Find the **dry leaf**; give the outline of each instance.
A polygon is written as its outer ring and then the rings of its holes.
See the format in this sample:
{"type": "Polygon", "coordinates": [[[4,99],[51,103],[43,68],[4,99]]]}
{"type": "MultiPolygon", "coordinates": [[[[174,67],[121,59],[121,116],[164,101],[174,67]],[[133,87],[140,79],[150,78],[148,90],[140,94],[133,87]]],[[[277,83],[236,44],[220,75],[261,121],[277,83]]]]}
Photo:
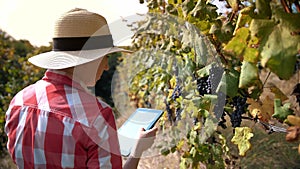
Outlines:
{"type": "Polygon", "coordinates": [[[294,141],[298,139],[299,137],[300,131],[300,127],[298,126],[291,126],[287,129],[286,140],[289,141],[294,141]]]}
{"type": "Polygon", "coordinates": [[[288,99],[288,98],[278,87],[273,84],[272,83],[270,88],[271,92],[275,94],[275,98],[277,98],[281,100],[282,101],[284,101],[288,99]]]}
{"type": "Polygon", "coordinates": [[[264,111],[270,115],[271,117],[274,113],[274,102],[269,96],[265,96],[267,97],[263,100],[263,104],[262,106],[264,111]]]}
{"type": "Polygon", "coordinates": [[[247,101],[248,105],[249,104],[248,108],[252,117],[256,117],[260,120],[266,122],[268,122],[270,120],[274,110],[273,109],[273,101],[268,97],[265,98],[267,99],[264,99],[263,103],[258,102],[251,98],[248,98],[247,101]]]}

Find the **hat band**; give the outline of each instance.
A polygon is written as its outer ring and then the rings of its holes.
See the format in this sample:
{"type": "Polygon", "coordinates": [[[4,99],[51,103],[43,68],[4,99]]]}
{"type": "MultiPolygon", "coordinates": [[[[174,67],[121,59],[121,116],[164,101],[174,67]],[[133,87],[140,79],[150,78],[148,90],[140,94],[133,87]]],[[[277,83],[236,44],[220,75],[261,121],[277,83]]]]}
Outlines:
{"type": "Polygon", "coordinates": [[[83,37],[67,37],[57,38],[53,38],[53,51],[73,51],[86,50],[99,49],[112,47],[114,46],[113,43],[112,35],[100,35],[102,36],[83,37]]]}

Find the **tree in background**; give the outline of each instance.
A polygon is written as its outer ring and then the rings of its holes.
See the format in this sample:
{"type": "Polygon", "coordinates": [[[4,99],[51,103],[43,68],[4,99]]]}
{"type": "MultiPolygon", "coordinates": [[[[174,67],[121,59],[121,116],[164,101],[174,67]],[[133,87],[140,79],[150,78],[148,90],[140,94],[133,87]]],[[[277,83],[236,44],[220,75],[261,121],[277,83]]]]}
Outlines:
{"type": "Polygon", "coordinates": [[[5,117],[5,113],[12,98],[16,93],[28,85],[33,83],[39,79],[43,76],[44,71],[34,66],[27,61],[28,58],[33,55],[51,50],[50,46],[35,47],[31,45],[29,41],[25,40],[16,40],[9,35],[4,31],[0,30],[0,65],[0,153],[2,156],[6,154],[6,145],[7,139],[6,135],[4,131],[5,117]]]}

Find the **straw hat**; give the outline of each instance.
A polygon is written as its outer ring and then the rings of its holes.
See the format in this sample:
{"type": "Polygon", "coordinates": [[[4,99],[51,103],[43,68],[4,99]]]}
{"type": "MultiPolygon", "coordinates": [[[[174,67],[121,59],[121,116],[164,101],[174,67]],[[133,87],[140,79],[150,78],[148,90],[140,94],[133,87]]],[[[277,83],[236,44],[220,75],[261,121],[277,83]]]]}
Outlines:
{"type": "Polygon", "coordinates": [[[76,8],[64,14],[59,18],[55,24],[54,30],[53,43],[53,50],[49,52],[43,53],[29,58],[29,62],[39,67],[47,69],[62,69],[72,67],[86,63],[95,60],[104,56],[111,53],[118,52],[130,52],[130,51],[113,46],[113,41],[112,36],[108,27],[106,19],[102,16],[98,14],[90,12],[84,9],[76,8]]]}

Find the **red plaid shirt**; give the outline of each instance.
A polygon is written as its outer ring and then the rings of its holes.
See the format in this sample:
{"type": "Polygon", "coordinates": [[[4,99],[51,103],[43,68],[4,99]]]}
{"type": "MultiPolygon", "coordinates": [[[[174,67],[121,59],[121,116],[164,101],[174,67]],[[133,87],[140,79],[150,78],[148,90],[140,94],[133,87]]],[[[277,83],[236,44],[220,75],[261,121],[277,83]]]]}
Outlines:
{"type": "Polygon", "coordinates": [[[27,87],[18,93],[11,102],[10,106],[6,114],[6,121],[5,130],[8,136],[8,142],[7,147],[12,158],[19,168],[53,168],[57,169],[62,168],[99,168],[103,169],[112,168],[122,168],[122,163],[114,116],[110,107],[106,104],[98,99],[87,91],[86,88],[61,73],[48,70],[43,78],[36,83],[27,87]]]}

